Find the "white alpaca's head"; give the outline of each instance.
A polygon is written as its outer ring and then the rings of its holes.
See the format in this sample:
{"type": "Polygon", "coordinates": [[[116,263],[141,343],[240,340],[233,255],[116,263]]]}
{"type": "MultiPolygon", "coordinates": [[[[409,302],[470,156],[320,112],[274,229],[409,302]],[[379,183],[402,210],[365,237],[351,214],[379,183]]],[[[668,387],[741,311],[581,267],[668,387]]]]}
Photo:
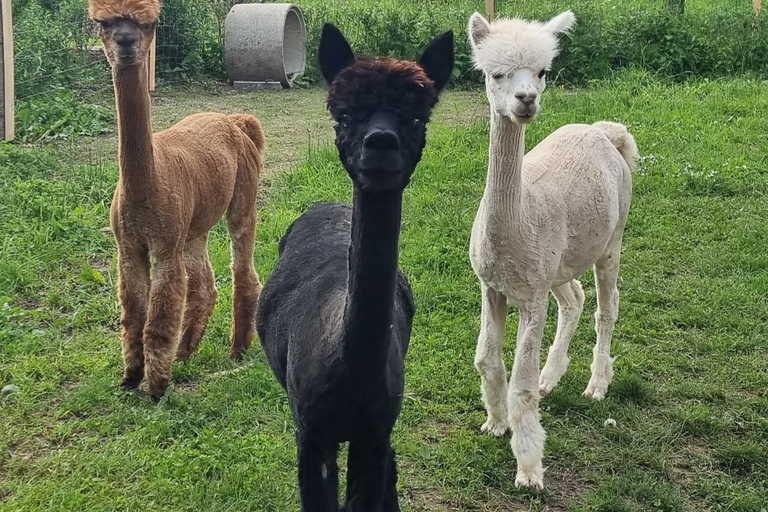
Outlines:
{"type": "Polygon", "coordinates": [[[476,12],[469,19],[468,32],[476,68],[484,71],[487,95],[493,111],[500,116],[505,116],[519,123],[527,123],[533,120],[540,111],[540,97],[546,85],[545,74],[559,50],[558,35],[569,32],[576,22],[575,14],[566,10],[546,23],[516,19],[500,19],[490,23],[480,14],[476,12]]]}

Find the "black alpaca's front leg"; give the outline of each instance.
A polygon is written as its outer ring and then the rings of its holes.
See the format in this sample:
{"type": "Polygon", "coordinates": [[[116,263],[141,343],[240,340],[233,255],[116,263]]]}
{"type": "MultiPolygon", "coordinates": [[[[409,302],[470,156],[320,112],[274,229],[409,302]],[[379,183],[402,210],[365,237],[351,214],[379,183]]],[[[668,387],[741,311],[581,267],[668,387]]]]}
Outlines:
{"type": "Polygon", "coordinates": [[[299,435],[297,439],[298,451],[298,477],[300,490],[301,512],[338,512],[339,508],[338,497],[338,468],[336,459],[337,455],[336,449],[328,450],[299,435]]]}
{"type": "MultiPolygon", "coordinates": [[[[347,501],[344,512],[393,512],[399,509],[384,508],[383,504],[392,502],[391,490],[387,487],[391,480],[389,471],[390,467],[391,448],[388,438],[386,441],[373,447],[361,447],[350,442],[348,462],[347,493],[347,501]]],[[[396,489],[393,501],[397,504],[396,489]]]]}
{"type": "Polygon", "coordinates": [[[387,470],[387,480],[385,484],[385,494],[383,503],[381,508],[382,512],[401,512],[397,492],[397,485],[398,477],[396,463],[396,451],[390,446],[390,452],[387,470]]]}

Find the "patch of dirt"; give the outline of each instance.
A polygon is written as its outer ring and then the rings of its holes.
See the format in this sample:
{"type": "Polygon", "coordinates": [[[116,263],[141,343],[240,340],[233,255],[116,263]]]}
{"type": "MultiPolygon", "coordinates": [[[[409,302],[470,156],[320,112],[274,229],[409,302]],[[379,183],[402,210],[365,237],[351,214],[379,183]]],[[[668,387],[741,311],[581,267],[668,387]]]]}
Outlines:
{"type": "Polygon", "coordinates": [[[4,489],[0,488],[0,503],[7,502],[11,500],[14,496],[14,493],[9,489],[4,489]]]}
{"type": "Polygon", "coordinates": [[[527,512],[530,508],[520,502],[516,502],[499,491],[489,488],[486,497],[481,501],[454,500],[442,495],[438,489],[430,488],[423,489],[405,489],[401,494],[402,500],[408,503],[412,509],[418,512],[450,512],[460,510],[483,512],[527,512]]]}
{"type": "MultiPolygon", "coordinates": [[[[523,501],[500,490],[489,486],[485,491],[485,495],[468,499],[447,497],[438,488],[405,488],[401,493],[403,501],[407,502],[413,510],[421,512],[444,512],[460,510],[483,512],[520,512],[533,510],[527,499],[523,501]]],[[[573,471],[549,469],[545,472],[546,496],[535,509],[545,512],[567,512],[571,510],[568,503],[594,488],[594,484],[573,471]]]]}
{"type": "Polygon", "coordinates": [[[544,510],[552,512],[566,512],[570,510],[568,503],[578,497],[593,489],[594,483],[572,470],[550,468],[545,471],[545,483],[549,497],[548,496],[544,510]]]}
{"type": "MultiPolygon", "coordinates": [[[[153,93],[152,109],[153,129],[158,131],[169,127],[190,114],[209,111],[229,113],[242,112],[256,115],[262,123],[267,141],[264,175],[267,177],[287,169],[299,162],[314,148],[332,143],[334,138],[333,124],[325,106],[326,91],[320,88],[298,89],[271,91],[237,91],[223,84],[209,84],[198,87],[179,87],[161,88],[153,93]]],[[[467,126],[488,115],[488,108],[483,93],[476,91],[449,91],[443,94],[432,118],[432,122],[461,126],[467,126]]],[[[61,145],[60,150],[66,154],[66,160],[95,165],[117,162],[117,140],[116,131],[105,136],[79,139],[75,147],[61,145]]]]}

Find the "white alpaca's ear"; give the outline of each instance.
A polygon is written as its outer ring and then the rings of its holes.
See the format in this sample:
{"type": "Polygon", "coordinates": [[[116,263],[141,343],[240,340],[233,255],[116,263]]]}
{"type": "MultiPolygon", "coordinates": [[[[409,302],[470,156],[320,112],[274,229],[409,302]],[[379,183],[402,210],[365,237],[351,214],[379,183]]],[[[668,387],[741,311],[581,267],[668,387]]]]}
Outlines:
{"type": "Polygon", "coordinates": [[[568,33],[574,26],[576,22],[576,18],[573,12],[569,11],[565,11],[551,19],[551,20],[544,25],[544,28],[555,34],[568,33]]]}
{"type": "Polygon", "coordinates": [[[473,47],[477,46],[481,41],[489,35],[490,31],[490,25],[483,15],[476,12],[469,18],[468,30],[470,41],[473,47]]]}

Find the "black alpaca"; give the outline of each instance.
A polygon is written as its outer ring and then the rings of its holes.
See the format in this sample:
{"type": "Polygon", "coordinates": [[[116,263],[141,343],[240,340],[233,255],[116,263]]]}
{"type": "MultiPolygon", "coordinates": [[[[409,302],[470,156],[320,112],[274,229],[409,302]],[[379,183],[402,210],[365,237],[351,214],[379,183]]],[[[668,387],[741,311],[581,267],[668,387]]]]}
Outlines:
{"type": "Polygon", "coordinates": [[[422,155],[426,136],[426,124],[453,67],[453,33],[447,32],[434,39],[417,63],[390,59],[356,59],[346,39],[335,26],[324,25],[319,51],[321,72],[330,85],[327,104],[336,122],[336,143],[341,160],[354,185],[353,205],[327,203],[314,205],[288,228],[279,245],[280,259],[262,291],[258,315],[258,332],[270,365],[288,395],[297,430],[298,473],[302,511],[335,512],[339,511],[337,452],[340,443],[349,442],[346,512],[399,512],[395,455],[389,438],[401,407],[404,384],[404,359],[409,343],[414,307],[411,289],[404,275],[398,269],[398,246],[403,191],[422,155]]]}

